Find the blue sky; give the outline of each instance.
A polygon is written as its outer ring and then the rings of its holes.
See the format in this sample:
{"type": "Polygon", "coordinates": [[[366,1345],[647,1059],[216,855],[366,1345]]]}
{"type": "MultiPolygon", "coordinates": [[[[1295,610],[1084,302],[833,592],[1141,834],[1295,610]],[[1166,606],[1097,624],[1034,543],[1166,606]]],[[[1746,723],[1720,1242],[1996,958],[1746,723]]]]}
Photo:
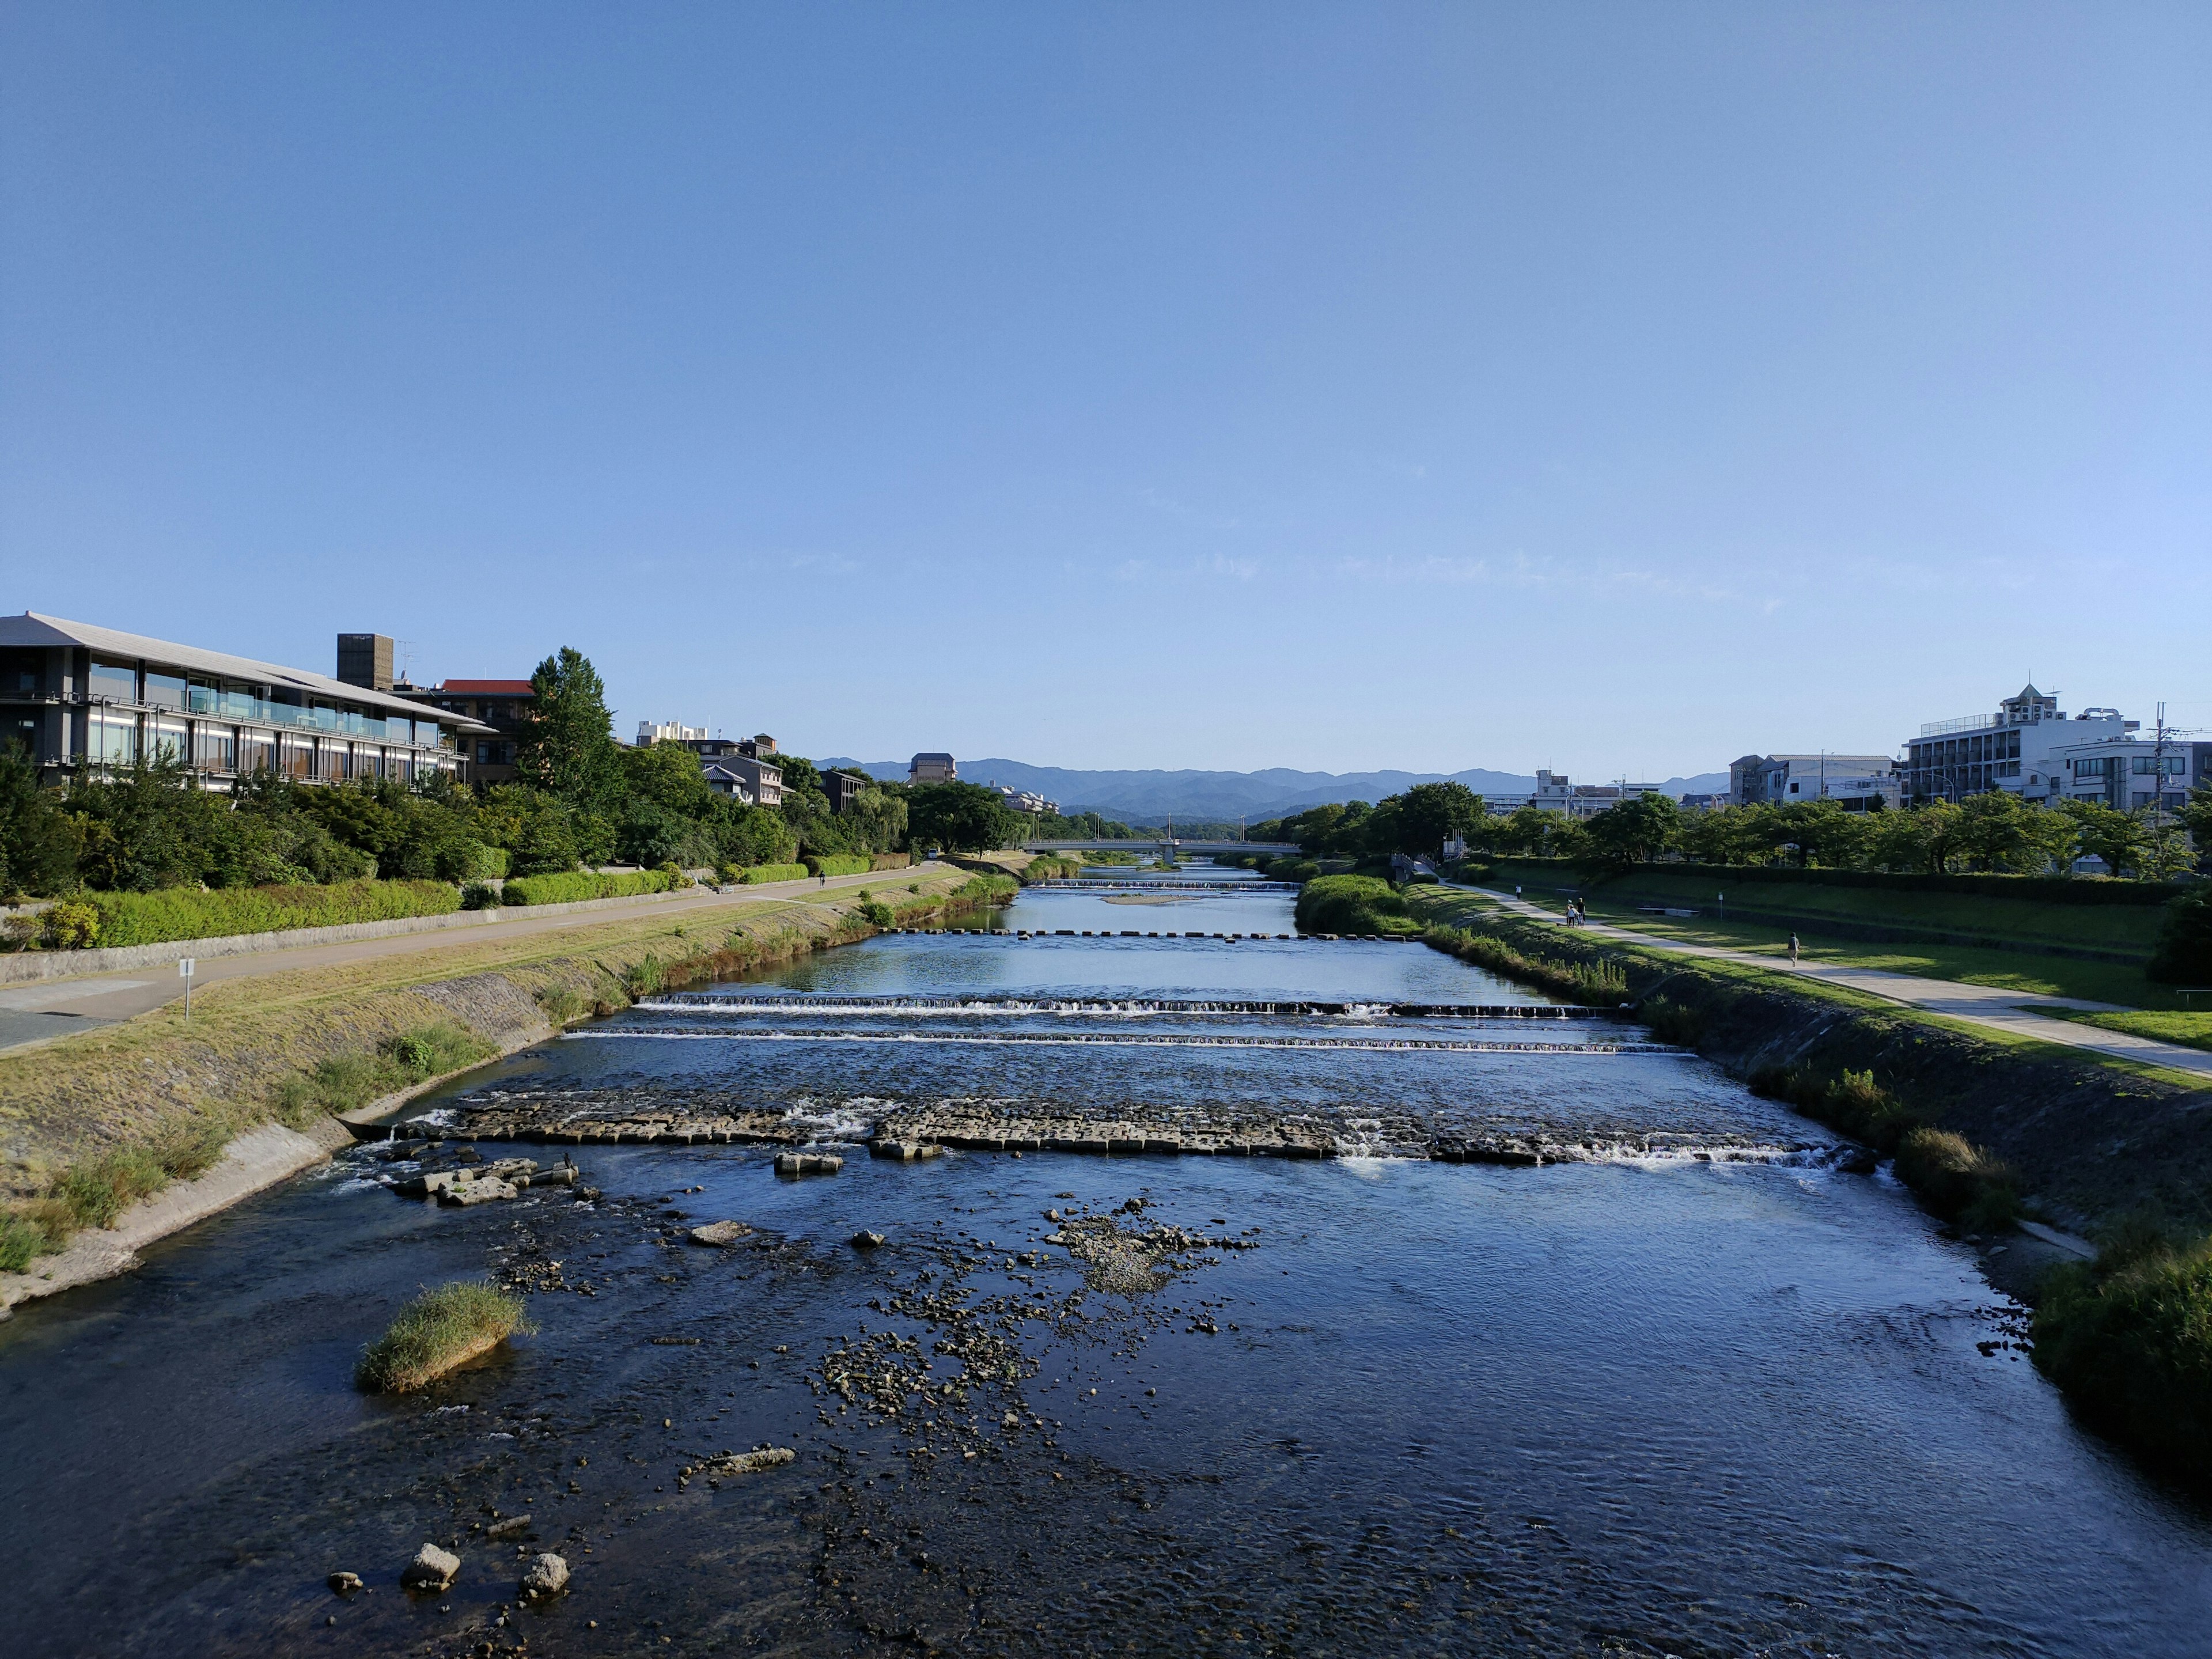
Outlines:
{"type": "Polygon", "coordinates": [[[1860,5],[115,6],[71,2],[0,10],[0,602],[328,670],[336,631],[374,629],[410,641],[416,678],[520,674],[562,643],[599,664],[627,729],[645,716],[776,733],[800,751],[884,757],[927,748],[1062,765],[1533,769],[1661,779],[1762,749],[1896,750],[1921,721],[1986,708],[2022,682],[2212,730],[2212,8],[1860,5]]]}

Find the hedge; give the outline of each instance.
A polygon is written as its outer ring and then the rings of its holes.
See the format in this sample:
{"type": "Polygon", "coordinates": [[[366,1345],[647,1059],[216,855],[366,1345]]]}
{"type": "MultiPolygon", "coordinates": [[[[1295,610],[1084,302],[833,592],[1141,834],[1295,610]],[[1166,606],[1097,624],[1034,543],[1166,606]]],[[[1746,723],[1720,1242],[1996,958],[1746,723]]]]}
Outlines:
{"type": "Polygon", "coordinates": [[[750,867],[744,871],[739,879],[744,884],[754,884],[806,878],[811,872],[805,864],[766,864],[750,867]]]}
{"type": "Polygon", "coordinates": [[[623,873],[568,872],[508,878],[503,888],[503,902],[511,905],[540,905],[636,896],[669,890],[672,881],[666,872],[659,870],[623,873]]]}
{"type": "Polygon", "coordinates": [[[2014,898],[2062,904],[2148,906],[2163,904],[2191,889],[2191,884],[2097,878],[1958,873],[1941,874],[1864,871],[1818,866],[1711,865],[1683,860],[1661,860],[1631,866],[1630,870],[1598,870],[1571,860],[1494,857],[1476,854],[1466,861],[1471,866],[1514,866],[1557,871],[1579,885],[1615,876],[1641,873],[1692,876],[1726,884],[1761,883],[1794,884],[2014,898]]]}
{"type": "Polygon", "coordinates": [[[870,867],[876,871],[886,871],[908,868],[912,861],[912,854],[901,852],[897,853],[878,853],[869,855],[870,867]]]}
{"type": "Polygon", "coordinates": [[[870,872],[872,866],[870,854],[832,854],[811,856],[805,860],[805,866],[809,872],[817,876],[843,876],[870,872]]]}
{"type": "Polygon", "coordinates": [[[88,943],[100,947],[120,947],[447,914],[459,909],[461,897],[456,887],[433,881],[362,879],[328,884],[285,884],[205,890],[175,889],[149,893],[97,893],[85,896],[100,913],[98,933],[88,943]]]}

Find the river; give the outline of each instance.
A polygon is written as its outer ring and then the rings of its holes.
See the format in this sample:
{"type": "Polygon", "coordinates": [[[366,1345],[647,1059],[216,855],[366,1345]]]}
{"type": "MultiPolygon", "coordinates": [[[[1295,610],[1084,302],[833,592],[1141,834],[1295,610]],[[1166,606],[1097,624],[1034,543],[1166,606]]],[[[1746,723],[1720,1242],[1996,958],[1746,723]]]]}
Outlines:
{"type": "Polygon", "coordinates": [[[1142,904],[1055,890],[1026,893],[982,930],[890,935],[736,982],[660,997],[501,1063],[416,1108],[461,1129],[491,1103],[555,1113],[775,1111],[848,1153],[838,1175],[779,1179],[771,1146],[570,1146],[597,1198],[555,1190],[461,1210],[400,1199],[385,1184],[416,1168],[372,1146],[149,1251],[143,1269],[0,1322],[0,1432],[13,1655],[605,1654],[2203,1654],[2212,1622],[2212,1533],[2204,1513],[2077,1428],[2019,1348],[2020,1315],[1887,1176],[1844,1173],[1826,1132],[1611,1019],[1555,1018],[1543,1000],[1419,945],[1285,939],[1289,896],[1254,890],[1142,904]],[[1325,1158],[967,1152],[902,1164],[854,1145],[878,1123],[932,1109],[985,1118],[1291,1128],[1346,1154],[1325,1158]],[[488,1273],[526,1286],[537,1332],[416,1397],[363,1398],[349,1384],[353,1358],[420,1285],[488,1273]],[[445,1596],[407,1595],[397,1573],[426,1539],[456,1543],[463,1574],[445,1596]],[[550,1607],[517,1606],[516,1571],[536,1549],[558,1549],[575,1576],[550,1607]],[[1434,1144],[1486,1136],[1543,1150],[1536,1167],[1431,1160],[1434,1144]],[[764,1444],[795,1449],[785,1468],[724,1476],[708,1460],[764,1444]],[[690,1227],[726,1218],[755,1231],[726,1249],[688,1243],[690,1227]],[[343,1598],[324,1586],[341,1569],[369,1586],[343,1598]]]}

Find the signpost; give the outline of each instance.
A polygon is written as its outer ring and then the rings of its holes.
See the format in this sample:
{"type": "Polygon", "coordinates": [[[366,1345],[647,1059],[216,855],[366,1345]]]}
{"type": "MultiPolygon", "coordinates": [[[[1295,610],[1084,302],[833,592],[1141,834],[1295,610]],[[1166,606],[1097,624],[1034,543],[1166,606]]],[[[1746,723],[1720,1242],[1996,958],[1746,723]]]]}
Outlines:
{"type": "Polygon", "coordinates": [[[196,962],[194,958],[184,957],[178,960],[179,973],[185,984],[185,1020],[189,1023],[191,986],[196,969],[196,962]]]}

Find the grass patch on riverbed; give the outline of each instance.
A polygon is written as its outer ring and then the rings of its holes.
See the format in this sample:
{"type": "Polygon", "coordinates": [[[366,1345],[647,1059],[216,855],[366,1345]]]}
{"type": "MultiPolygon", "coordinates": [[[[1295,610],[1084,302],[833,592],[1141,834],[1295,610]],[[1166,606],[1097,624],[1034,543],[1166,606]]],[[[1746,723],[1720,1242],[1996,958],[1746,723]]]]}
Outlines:
{"type": "Polygon", "coordinates": [[[356,1370],[356,1385],[367,1393],[413,1392],[514,1335],[533,1328],[526,1319],[521,1298],[482,1281],[462,1281],[428,1290],[405,1306],[383,1335],[364,1350],[356,1370]]]}
{"type": "Polygon", "coordinates": [[[1409,915],[1407,902],[1386,880],[1373,877],[1346,874],[1317,877],[1303,885],[1294,907],[1295,925],[1301,933],[1358,936],[1413,934],[1421,931],[1420,924],[1409,915]]]}
{"type": "Polygon", "coordinates": [[[1619,1005],[1629,993],[1626,971],[1619,963],[1601,958],[1594,961],[1565,961],[1522,952],[1494,935],[1457,927],[1432,926],[1423,932],[1424,943],[1469,963],[1589,1006],[1619,1005]]]}
{"type": "Polygon", "coordinates": [[[2134,1218],[2117,1229],[2096,1261],[2056,1267],[2044,1282],[2033,1323],[2033,1361],[2063,1389],[2084,1419],[2198,1487],[2212,1486],[2212,1240],[2177,1238],[2156,1224],[2134,1218]]]}
{"type": "Polygon", "coordinates": [[[360,1109],[376,1099],[495,1057],[499,1046],[452,1020],[442,1019],[385,1039],[374,1051],[332,1056],[318,1062],[312,1071],[287,1079],[278,1087],[275,1115],[289,1127],[304,1127],[318,1112],[333,1115],[360,1109]]]}

